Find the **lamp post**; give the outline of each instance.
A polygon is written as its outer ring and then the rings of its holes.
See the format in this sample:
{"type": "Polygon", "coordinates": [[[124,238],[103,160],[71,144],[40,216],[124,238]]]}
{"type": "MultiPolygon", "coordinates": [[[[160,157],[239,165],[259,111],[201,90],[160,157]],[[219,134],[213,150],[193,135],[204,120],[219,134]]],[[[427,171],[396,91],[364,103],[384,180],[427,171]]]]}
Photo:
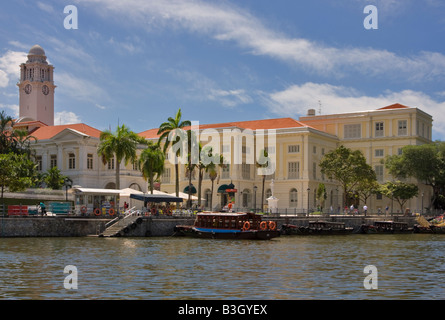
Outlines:
{"type": "Polygon", "coordinates": [[[424,201],[424,192],[423,191],[421,195],[422,197],[422,198],[421,207],[422,205],[421,210],[421,214],[423,215],[424,204],[423,199],[424,201]]]}
{"type": "Polygon", "coordinates": [[[310,200],[310,188],[307,188],[308,195],[307,206],[308,211],[307,209],[307,215],[309,216],[310,200]]]}
{"type": "Polygon", "coordinates": [[[256,213],[257,210],[256,205],[256,194],[258,187],[256,186],[253,187],[254,193],[254,212],[256,213]]]}

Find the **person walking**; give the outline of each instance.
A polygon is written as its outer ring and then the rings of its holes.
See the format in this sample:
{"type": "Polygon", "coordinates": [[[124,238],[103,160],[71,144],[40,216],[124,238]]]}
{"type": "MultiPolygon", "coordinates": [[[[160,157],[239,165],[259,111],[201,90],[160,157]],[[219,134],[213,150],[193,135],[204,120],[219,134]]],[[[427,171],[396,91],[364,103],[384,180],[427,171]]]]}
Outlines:
{"type": "Polygon", "coordinates": [[[366,217],[367,213],[368,208],[366,204],[363,206],[364,214],[366,217]]]}

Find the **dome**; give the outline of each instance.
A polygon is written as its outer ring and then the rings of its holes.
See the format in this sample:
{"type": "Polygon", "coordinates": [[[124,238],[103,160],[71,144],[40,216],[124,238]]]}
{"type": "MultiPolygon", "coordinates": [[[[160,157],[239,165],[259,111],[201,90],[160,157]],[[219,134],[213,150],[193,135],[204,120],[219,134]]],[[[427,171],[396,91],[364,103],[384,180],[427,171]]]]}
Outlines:
{"type": "Polygon", "coordinates": [[[38,45],[34,45],[31,49],[30,48],[29,55],[36,55],[45,56],[45,52],[42,47],[38,45]]]}

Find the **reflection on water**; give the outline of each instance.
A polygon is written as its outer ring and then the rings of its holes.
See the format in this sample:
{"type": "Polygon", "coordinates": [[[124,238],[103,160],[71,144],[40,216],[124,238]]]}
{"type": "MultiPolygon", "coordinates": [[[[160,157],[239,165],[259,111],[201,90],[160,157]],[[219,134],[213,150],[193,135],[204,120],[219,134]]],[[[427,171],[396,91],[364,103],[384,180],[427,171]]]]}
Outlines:
{"type": "Polygon", "coordinates": [[[445,281],[444,235],[413,234],[409,235],[361,235],[339,236],[282,237],[268,241],[205,240],[177,238],[12,238],[0,239],[0,299],[7,299],[265,299],[444,299],[445,295],[442,285],[445,281]],[[376,265],[378,272],[378,290],[366,290],[362,284],[366,276],[362,270],[368,265],[376,265]],[[64,288],[64,267],[72,264],[78,269],[78,290],[68,290],[64,288]]]}

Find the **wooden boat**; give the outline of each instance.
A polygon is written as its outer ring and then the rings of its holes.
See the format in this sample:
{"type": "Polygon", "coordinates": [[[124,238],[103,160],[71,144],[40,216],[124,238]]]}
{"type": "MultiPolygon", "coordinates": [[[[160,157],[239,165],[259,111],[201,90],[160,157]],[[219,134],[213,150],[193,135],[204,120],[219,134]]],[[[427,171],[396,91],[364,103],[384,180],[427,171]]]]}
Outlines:
{"type": "Polygon", "coordinates": [[[179,225],[175,227],[175,235],[182,236],[189,236],[201,238],[222,239],[249,239],[268,240],[280,236],[280,232],[277,228],[276,222],[272,221],[262,221],[262,216],[254,213],[222,213],[204,212],[196,214],[196,219],[193,225],[179,225]]]}
{"type": "Polygon", "coordinates": [[[308,226],[298,226],[290,224],[283,224],[281,230],[283,235],[343,235],[350,234],[354,231],[352,227],[346,227],[345,223],[339,222],[317,221],[310,221],[308,226]]]}
{"type": "Polygon", "coordinates": [[[386,221],[377,221],[372,225],[362,225],[360,228],[359,233],[370,234],[396,234],[409,233],[413,233],[413,228],[409,228],[407,223],[402,222],[386,221]]]}
{"type": "Polygon", "coordinates": [[[416,219],[418,223],[418,224],[414,225],[414,233],[430,233],[441,234],[445,234],[445,224],[443,221],[443,216],[440,216],[433,219],[427,220],[422,216],[418,216],[416,219]]]}

